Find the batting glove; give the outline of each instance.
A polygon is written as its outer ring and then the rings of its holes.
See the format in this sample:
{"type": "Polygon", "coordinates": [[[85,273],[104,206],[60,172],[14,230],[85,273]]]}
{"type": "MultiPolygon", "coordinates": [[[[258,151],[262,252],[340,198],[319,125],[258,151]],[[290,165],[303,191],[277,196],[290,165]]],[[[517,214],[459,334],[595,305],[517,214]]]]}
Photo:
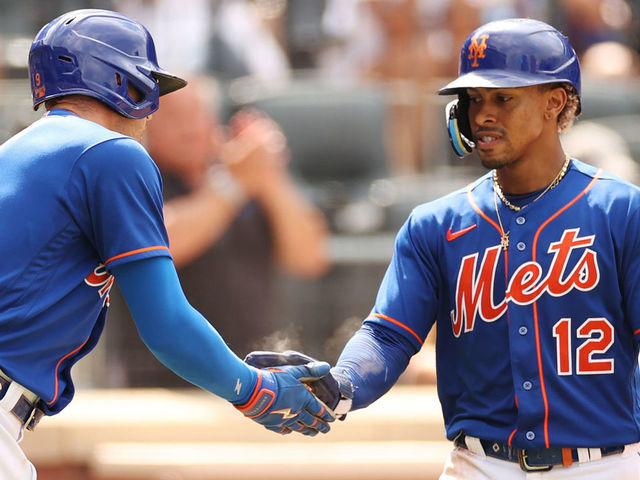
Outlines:
{"type": "MultiPolygon", "coordinates": [[[[347,412],[351,409],[354,392],[354,388],[348,377],[334,367],[330,373],[320,378],[300,380],[306,383],[317,398],[331,409],[334,416],[340,420],[345,420],[347,412]]],[[[255,351],[248,354],[243,361],[258,368],[277,367],[282,367],[286,365],[305,365],[318,360],[296,351],[288,350],[284,352],[255,351]]]]}
{"type": "Polygon", "coordinates": [[[304,365],[288,366],[258,370],[258,379],[253,393],[247,403],[234,406],[246,416],[259,423],[269,430],[282,434],[287,434],[295,431],[305,435],[314,436],[319,433],[327,433],[330,429],[329,423],[335,420],[335,416],[329,408],[313,395],[303,382],[315,381],[328,374],[330,366],[325,362],[312,362],[304,365]]]}

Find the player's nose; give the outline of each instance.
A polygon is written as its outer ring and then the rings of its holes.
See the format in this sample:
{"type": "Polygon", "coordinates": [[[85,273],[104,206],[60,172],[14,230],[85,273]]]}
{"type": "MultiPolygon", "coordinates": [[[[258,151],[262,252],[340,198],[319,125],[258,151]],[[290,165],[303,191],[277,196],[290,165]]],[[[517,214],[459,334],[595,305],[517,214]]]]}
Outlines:
{"type": "Polygon", "coordinates": [[[470,109],[470,119],[471,123],[479,126],[486,125],[495,124],[497,121],[497,114],[495,106],[490,102],[481,102],[471,106],[470,109]]]}

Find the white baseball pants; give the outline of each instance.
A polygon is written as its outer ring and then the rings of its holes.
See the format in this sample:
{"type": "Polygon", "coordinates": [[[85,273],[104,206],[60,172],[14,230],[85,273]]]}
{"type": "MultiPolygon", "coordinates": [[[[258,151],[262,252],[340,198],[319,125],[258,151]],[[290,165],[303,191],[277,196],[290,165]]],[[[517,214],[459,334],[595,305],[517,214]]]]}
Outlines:
{"type": "Polygon", "coordinates": [[[24,428],[16,417],[2,408],[0,410],[0,480],[36,480],[37,476],[35,468],[25,455],[19,444],[22,439],[24,428]]]}

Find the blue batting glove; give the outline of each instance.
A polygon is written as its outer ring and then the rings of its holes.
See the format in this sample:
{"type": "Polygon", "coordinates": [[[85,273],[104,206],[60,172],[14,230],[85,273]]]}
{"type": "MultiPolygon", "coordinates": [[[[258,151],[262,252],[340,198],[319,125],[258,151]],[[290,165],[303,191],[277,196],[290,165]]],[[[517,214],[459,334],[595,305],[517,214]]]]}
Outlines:
{"type": "MultiPolygon", "coordinates": [[[[347,412],[351,410],[354,390],[351,380],[337,368],[332,368],[329,374],[325,375],[320,378],[305,382],[313,394],[330,409],[335,417],[340,420],[345,420],[347,412]]],[[[292,350],[282,352],[264,351],[254,351],[248,354],[244,360],[247,364],[258,368],[281,367],[289,365],[306,365],[317,360],[303,353],[292,350]]]]}
{"type": "Polygon", "coordinates": [[[289,365],[276,368],[261,369],[257,371],[258,377],[255,389],[248,402],[242,405],[235,405],[244,415],[276,433],[285,434],[295,431],[312,437],[318,433],[327,433],[330,429],[329,423],[336,419],[329,408],[316,398],[302,382],[307,382],[320,379],[329,372],[330,366],[327,362],[312,362],[305,365],[289,365]]]}

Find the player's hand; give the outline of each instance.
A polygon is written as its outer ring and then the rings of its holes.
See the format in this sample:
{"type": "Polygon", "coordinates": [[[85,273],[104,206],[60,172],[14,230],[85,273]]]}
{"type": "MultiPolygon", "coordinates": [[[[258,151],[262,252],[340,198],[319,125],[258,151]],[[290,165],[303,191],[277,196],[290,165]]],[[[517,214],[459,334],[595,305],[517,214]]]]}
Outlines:
{"type": "Polygon", "coordinates": [[[333,412],[312,394],[308,388],[302,382],[314,381],[328,374],[330,367],[326,362],[311,362],[304,365],[288,366],[258,370],[258,379],[255,389],[248,402],[242,405],[235,405],[244,415],[263,425],[268,429],[281,434],[287,434],[293,431],[312,436],[318,433],[327,433],[330,429],[329,423],[335,420],[333,412]]]}
{"type": "MultiPolygon", "coordinates": [[[[330,370],[330,373],[320,378],[301,380],[306,383],[317,398],[331,409],[336,418],[344,420],[347,413],[351,408],[354,389],[349,379],[336,368],[330,370]]],[[[249,353],[244,359],[246,363],[259,368],[280,367],[287,365],[304,365],[317,360],[300,352],[289,350],[284,352],[256,351],[249,353]]]]}

